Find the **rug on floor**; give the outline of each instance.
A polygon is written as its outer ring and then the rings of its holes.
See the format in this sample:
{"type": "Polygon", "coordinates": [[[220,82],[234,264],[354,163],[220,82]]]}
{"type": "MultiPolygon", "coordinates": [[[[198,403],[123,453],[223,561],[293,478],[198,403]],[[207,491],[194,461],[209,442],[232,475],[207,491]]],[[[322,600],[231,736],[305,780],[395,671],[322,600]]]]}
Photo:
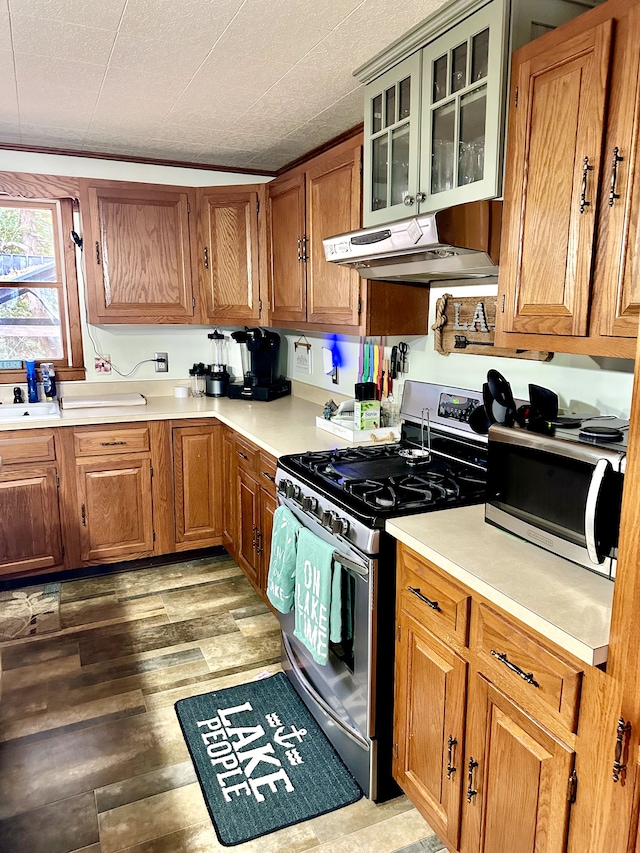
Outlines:
{"type": "Polygon", "coordinates": [[[331,811],[359,800],[362,796],[361,790],[283,673],[277,673],[271,677],[178,701],[175,707],[219,841],[225,846],[233,846],[331,811]]]}
{"type": "Polygon", "coordinates": [[[60,583],[50,583],[41,585],[0,592],[0,642],[57,631],[61,628],[60,611],[60,583]]]}

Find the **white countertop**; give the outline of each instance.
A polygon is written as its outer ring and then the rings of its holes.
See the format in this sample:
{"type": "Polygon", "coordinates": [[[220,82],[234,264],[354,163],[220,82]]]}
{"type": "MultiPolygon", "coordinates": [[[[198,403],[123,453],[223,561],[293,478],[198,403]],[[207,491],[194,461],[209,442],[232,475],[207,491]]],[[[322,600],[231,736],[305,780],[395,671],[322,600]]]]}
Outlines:
{"type": "Polygon", "coordinates": [[[484,504],[416,515],[388,521],[385,528],[390,534],[467,586],[589,665],[603,664],[607,657],[613,589],[611,581],[484,522],[484,504]]]}
{"type": "Polygon", "coordinates": [[[61,418],[41,419],[26,417],[17,422],[0,423],[0,431],[25,429],[107,424],[153,420],[210,417],[215,417],[252,441],[269,453],[277,457],[284,454],[351,446],[349,442],[316,427],[315,417],[322,414],[322,406],[297,396],[290,395],[273,401],[265,402],[203,397],[178,399],[172,396],[147,397],[147,406],[107,407],[84,409],[61,409],[61,418]]]}

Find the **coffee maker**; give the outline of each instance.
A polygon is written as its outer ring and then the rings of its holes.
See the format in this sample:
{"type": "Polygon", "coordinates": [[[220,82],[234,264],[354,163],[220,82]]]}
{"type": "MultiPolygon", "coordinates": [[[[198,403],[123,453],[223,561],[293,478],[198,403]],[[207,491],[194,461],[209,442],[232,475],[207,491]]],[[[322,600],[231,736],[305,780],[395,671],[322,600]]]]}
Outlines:
{"type": "Polygon", "coordinates": [[[228,385],[228,395],[231,398],[269,401],[291,394],[291,382],[278,374],[280,343],[280,337],[276,332],[258,327],[247,327],[242,331],[231,332],[231,337],[240,345],[243,377],[242,383],[232,383],[228,385]]]}

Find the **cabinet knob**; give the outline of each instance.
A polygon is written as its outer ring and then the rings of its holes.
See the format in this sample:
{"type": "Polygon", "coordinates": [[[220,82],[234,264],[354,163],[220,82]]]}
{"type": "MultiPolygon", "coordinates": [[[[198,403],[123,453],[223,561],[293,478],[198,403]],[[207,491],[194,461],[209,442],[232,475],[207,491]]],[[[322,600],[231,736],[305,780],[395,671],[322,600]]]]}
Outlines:
{"type": "Polygon", "coordinates": [[[407,192],[403,196],[403,202],[405,206],[412,206],[415,204],[416,198],[407,192]]]}
{"type": "Polygon", "coordinates": [[[427,198],[427,197],[426,193],[422,192],[418,192],[415,198],[417,203],[421,204],[422,203],[426,202],[427,198]]]}

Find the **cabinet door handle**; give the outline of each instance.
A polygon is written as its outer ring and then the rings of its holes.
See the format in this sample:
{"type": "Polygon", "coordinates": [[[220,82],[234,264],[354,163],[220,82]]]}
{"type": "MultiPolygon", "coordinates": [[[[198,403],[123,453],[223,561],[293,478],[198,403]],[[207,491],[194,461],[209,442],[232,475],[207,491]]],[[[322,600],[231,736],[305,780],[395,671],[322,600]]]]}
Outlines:
{"type": "Polygon", "coordinates": [[[245,460],[249,459],[248,458],[248,456],[242,452],[238,450],[236,452],[239,457],[245,460]]]}
{"type": "Polygon", "coordinates": [[[467,802],[471,803],[473,797],[477,795],[478,791],[473,788],[473,774],[475,769],[479,766],[478,762],[473,759],[471,756],[469,760],[468,771],[468,786],[466,794],[467,802]]]}
{"type": "Polygon", "coordinates": [[[619,156],[619,149],[616,145],[613,150],[612,167],[609,197],[608,205],[613,208],[614,201],[620,198],[620,195],[615,192],[617,181],[617,171],[618,163],[623,162],[624,158],[619,156]]]}
{"type": "Polygon", "coordinates": [[[274,483],[276,482],[275,477],[274,477],[267,472],[266,471],[262,471],[262,476],[271,482],[274,483]]]}
{"type": "Polygon", "coordinates": [[[614,783],[618,782],[622,773],[626,770],[626,764],[622,764],[621,761],[625,736],[630,734],[632,728],[630,723],[625,721],[621,716],[618,721],[616,739],[615,752],[612,777],[614,783]]]}
{"type": "Polygon", "coordinates": [[[306,235],[302,235],[302,262],[308,262],[309,258],[307,250],[308,239],[306,235]]]}
{"type": "Polygon", "coordinates": [[[582,183],[580,201],[580,206],[579,210],[581,214],[584,213],[585,208],[592,203],[586,200],[587,180],[588,172],[593,170],[593,166],[589,166],[589,158],[585,156],[583,160],[582,179],[582,183]]]}
{"type": "Polygon", "coordinates": [[[449,734],[448,743],[448,755],[447,766],[446,771],[447,779],[451,779],[452,775],[458,769],[454,766],[452,766],[453,756],[453,748],[458,744],[457,739],[453,738],[453,736],[449,734]]]}
{"type": "Polygon", "coordinates": [[[429,606],[429,607],[438,612],[442,612],[440,607],[438,601],[433,601],[421,593],[420,589],[409,586],[406,588],[414,595],[429,606]]]}
{"type": "Polygon", "coordinates": [[[115,446],[126,445],[127,443],[126,441],[122,440],[118,441],[100,442],[101,447],[102,446],[115,446]]]}
{"type": "Polygon", "coordinates": [[[535,680],[532,673],[527,673],[515,664],[509,660],[506,653],[499,653],[495,650],[491,648],[491,655],[495,657],[509,669],[528,683],[537,688],[541,685],[535,680]]]}
{"type": "Polygon", "coordinates": [[[262,546],[263,539],[263,535],[261,531],[257,529],[256,537],[257,545],[256,550],[258,554],[263,554],[263,544],[262,546]]]}
{"type": "Polygon", "coordinates": [[[427,194],[423,192],[418,192],[415,198],[416,202],[420,204],[426,202],[427,198],[427,194]]]}
{"type": "Polygon", "coordinates": [[[82,525],[86,527],[86,510],[85,505],[86,504],[82,503],[81,508],[81,513],[82,525]]]}
{"type": "Polygon", "coordinates": [[[416,199],[414,196],[410,195],[408,191],[406,191],[403,195],[403,204],[406,206],[413,206],[415,203],[416,199]]]}
{"type": "Polygon", "coordinates": [[[297,255],[298,262],[302,262],[303,259],[302,254],[302,237],[298,236],[297,240],[297,244],[298,248],[297,255]]]}
{"type": "Polygon", "coordinates": [[[206,245],[204,248],[204,268],[207,269],[209,268],[209,253],[208,248],[206,245]]]}
{"type": "Polygon", "coordinates": [[[95,241],[95,246],[96,261],[97,265],[101,265],[100,248],[99,241],[95,241]]]}
{"type": "Polygon", "coordinates": [[[258,529],[255,524],[252,527],[252,534],[253,532],[252,541],[252,547],[255,551],[257,548],[257,537],[258,529]]]}

